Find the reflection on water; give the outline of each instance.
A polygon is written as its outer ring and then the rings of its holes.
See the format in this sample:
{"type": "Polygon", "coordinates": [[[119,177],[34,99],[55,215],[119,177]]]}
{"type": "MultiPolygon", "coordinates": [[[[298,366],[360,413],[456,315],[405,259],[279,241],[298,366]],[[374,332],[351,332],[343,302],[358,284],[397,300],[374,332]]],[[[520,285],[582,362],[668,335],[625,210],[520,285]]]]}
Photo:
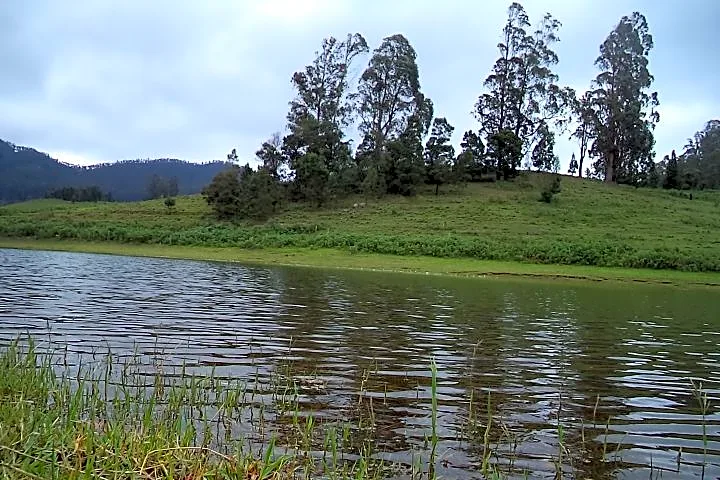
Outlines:
{"type": "Polygon", "coordinates": [[[430,362],[434,357],[438,368],[439,476],[480,477],[484,429],[474,432],[467,419],[490,411],[515,440],[499,445],[493,463],[511,462],[542,477],[554,476],[559,429],[575,458],[573,465],[580,479],[615,474],[624,478],[647,478],[651,471],[665,478],[720,478],[720,294],[716,290],[624,285],[460,279],[292,268],[255,268],[227,264],[60,253],[0,250],[0,335],[4,343],[24,333],[80,356],[111,350],[115,356],[139,354],[161,358],[166,365],[185,365],[190,370],[249,380],[287,372],[309,384],[299,407],[319,419],[353,421],[357,415],[359,394],[373,402],[377,447],[386,458],[409,463],[413,451],[425,449],[430,419],[430,362]],[[702,382],[711,404],[705,419],[707,438],[703,441],[702,417],[691,390],[691,379],[702,382]]]}

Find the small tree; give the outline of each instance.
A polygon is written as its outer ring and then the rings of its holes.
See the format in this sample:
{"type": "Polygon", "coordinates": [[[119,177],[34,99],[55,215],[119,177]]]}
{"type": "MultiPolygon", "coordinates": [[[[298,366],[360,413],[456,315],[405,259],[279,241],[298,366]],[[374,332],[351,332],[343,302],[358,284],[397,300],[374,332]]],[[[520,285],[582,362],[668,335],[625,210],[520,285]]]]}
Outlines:
{"type": "Polygon", "coordinates": [[[445,118],[436,118],[433,122],[431,135],[427,142],[425,149],[425,158],[426,182],[435,186],[435,195],[438,195],[440,185],[450,182],[452,173],[452,162],[454,155],[454,147],[449,143],[454,129],[445,118]]]}
{"type": "Polygon", "coordinates": [[[569,166],[568,173],[569,174],[573,176],[579,171],[579,165],[576,159],[575,153],[573,153],[570,162],[569,166]]]}
{"type": "Polygon", "coordinates": [[[167,197],[164,202],[168,212],[173,212],[176,205],[176,201],[174,197],[167,197]]]}
{"type": "Polygon", "coordinates": [[[257,171],[253,171],[249,165],[246,165],[241,175],[240,184],[238,211],[239,216],[245,218],[250,218],[256,220],[265,220],[271,216],[277,209],[281,196],[280,187],[273,176],[271,171],[261,167],[257,171]]]}
{"type": "Polygon", "coordinates": [[[240,207],[241,187],[240,180],[241,168],[233,164],[231,167],[217,174],[213,179],[210,184],[203,189],[202,194],[205,198],[207,202],[212,208],[216,216],[221,219],[231,219],[238,215],[240,207]]]}
{"type": "Polygon", "coordinates": [[[554,195],[560,193],[561,189],[560,184],[560,175],[552,175],[551,179],[545,183],[542,190],[541,189],[540,201],[547,203],[550,203],[552,200],[554,195]]]}
{"type": "Polygon", "coordinates": [[[679,178],[678,163],[675,151],[673,150],[669,159],[666,155],[665,160],[667,165],[665,178],[663,184],[663,188],[668,189],[677,189],[679,185],[679,178]]]}
{"type": "Polygon", "coordinates": [[[469,181],[481,181],[483,173],[490,170],[491,165],[485,165],[485,146],[479,136],[470,129],[464,133],[460,146],[462,150],[456,160],[457,171],[462,171],[462,175],[466,177],[469,181]]]}

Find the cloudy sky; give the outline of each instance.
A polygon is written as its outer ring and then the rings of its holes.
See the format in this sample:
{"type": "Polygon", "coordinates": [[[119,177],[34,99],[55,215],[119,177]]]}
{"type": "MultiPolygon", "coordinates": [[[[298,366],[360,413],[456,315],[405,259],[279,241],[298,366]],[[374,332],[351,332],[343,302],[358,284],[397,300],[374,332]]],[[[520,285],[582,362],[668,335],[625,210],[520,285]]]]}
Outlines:
{"type": "MultiPolygon", "coordinates": [[[[252,161],[258,145],[273,132],[284,130],[288,102],[293,94],[290,84],[291,74],[311,61],[324,36],[361,32],[373,49],[388,35],[402,32],[417,50],[423,91],[434,101],[437,116],[446,116],[456,128],[457,141],[464,130],[478,127],[470,112],[497,53],[496,47],[510,1],[338,0],[209,0],[0,0],[0,138],[17,144],[31,146],[67,162],[85,164],[123,159],[170,157],[201,161],[223,158],[234,147],[244,160],[252,161]]],[[[658,158],[679,146],[709,119],[720,117],[719,62],[716,49],[716,31],[720,23],[719,0],[525,0],[524,5],[533,21],[548,11],[562,22],[558,71],[562,83],[583,91],[597,72],[593,66],[601,42],[621,17],[637,10],[645,14],[656,42],[650,65],[661,100],[661,122],[656,130],[658,158]]],[[[566,166],[574,144],[564,140],[557,149],[566,166]]]]}

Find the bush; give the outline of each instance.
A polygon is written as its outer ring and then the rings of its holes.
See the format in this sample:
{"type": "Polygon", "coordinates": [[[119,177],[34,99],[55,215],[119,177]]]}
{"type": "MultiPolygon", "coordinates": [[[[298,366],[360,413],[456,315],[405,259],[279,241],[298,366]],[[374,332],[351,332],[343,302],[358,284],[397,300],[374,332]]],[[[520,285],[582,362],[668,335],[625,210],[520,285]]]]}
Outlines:
{"type": "Polygon", "coordinates": [[[560,184],[560,175],[553,175],[551,180],[547,182],[543,187],[540,194],[540,201],[547,203],[551,203],[554,195],[560,193],[561,189],[560,184]]]}

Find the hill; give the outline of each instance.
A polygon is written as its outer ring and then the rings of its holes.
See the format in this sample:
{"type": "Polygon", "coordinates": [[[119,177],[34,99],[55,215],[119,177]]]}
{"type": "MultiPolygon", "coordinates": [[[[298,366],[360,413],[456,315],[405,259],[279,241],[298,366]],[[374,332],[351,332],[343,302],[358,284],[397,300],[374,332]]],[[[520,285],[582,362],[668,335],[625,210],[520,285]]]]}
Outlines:
{"type": "Polygon", "coordinates": [[[549,204],[538,201],[541,174],[524,175],[512,182],[473,184],[456,188],[436,197],[429,192],[411,198],[388,196],[378,200],[351,197],[321,210],[303,204],[292,204],[267,223],[223,223],[214,219],[201,196],[180,197],[174,210],[167,209],[160,200],[131,203],[74,204],[53,200],[34,201],[0,208],[0,237],[54,238],[144,244],[254,248],[329,248],[351,253],[359,252],[402,255],[520,261],[535,263],[706,271],[720,271],[720,191],[693,192],[692,200],[687,193],[604,184],[595,181],[563,177],[561,193],[549,204]]]}
{"type": "Polygon", "coordinates": [[[51,190],[66,187],[83,187],[96,186],[116,200],[129,201],[141,200],[147,198],[147,187],[153,175],[168,178],[177,177],[180,194],[191,194],[200,192],[218,172],[225,168],[226,162],[213,162],[200,164],[171,159],[123,161],[86,167],[75,166],[59,162],[48,155],[31,148],[19,146],[0,140],[0,203],[8,203],[43,197],[51,190]]]}

